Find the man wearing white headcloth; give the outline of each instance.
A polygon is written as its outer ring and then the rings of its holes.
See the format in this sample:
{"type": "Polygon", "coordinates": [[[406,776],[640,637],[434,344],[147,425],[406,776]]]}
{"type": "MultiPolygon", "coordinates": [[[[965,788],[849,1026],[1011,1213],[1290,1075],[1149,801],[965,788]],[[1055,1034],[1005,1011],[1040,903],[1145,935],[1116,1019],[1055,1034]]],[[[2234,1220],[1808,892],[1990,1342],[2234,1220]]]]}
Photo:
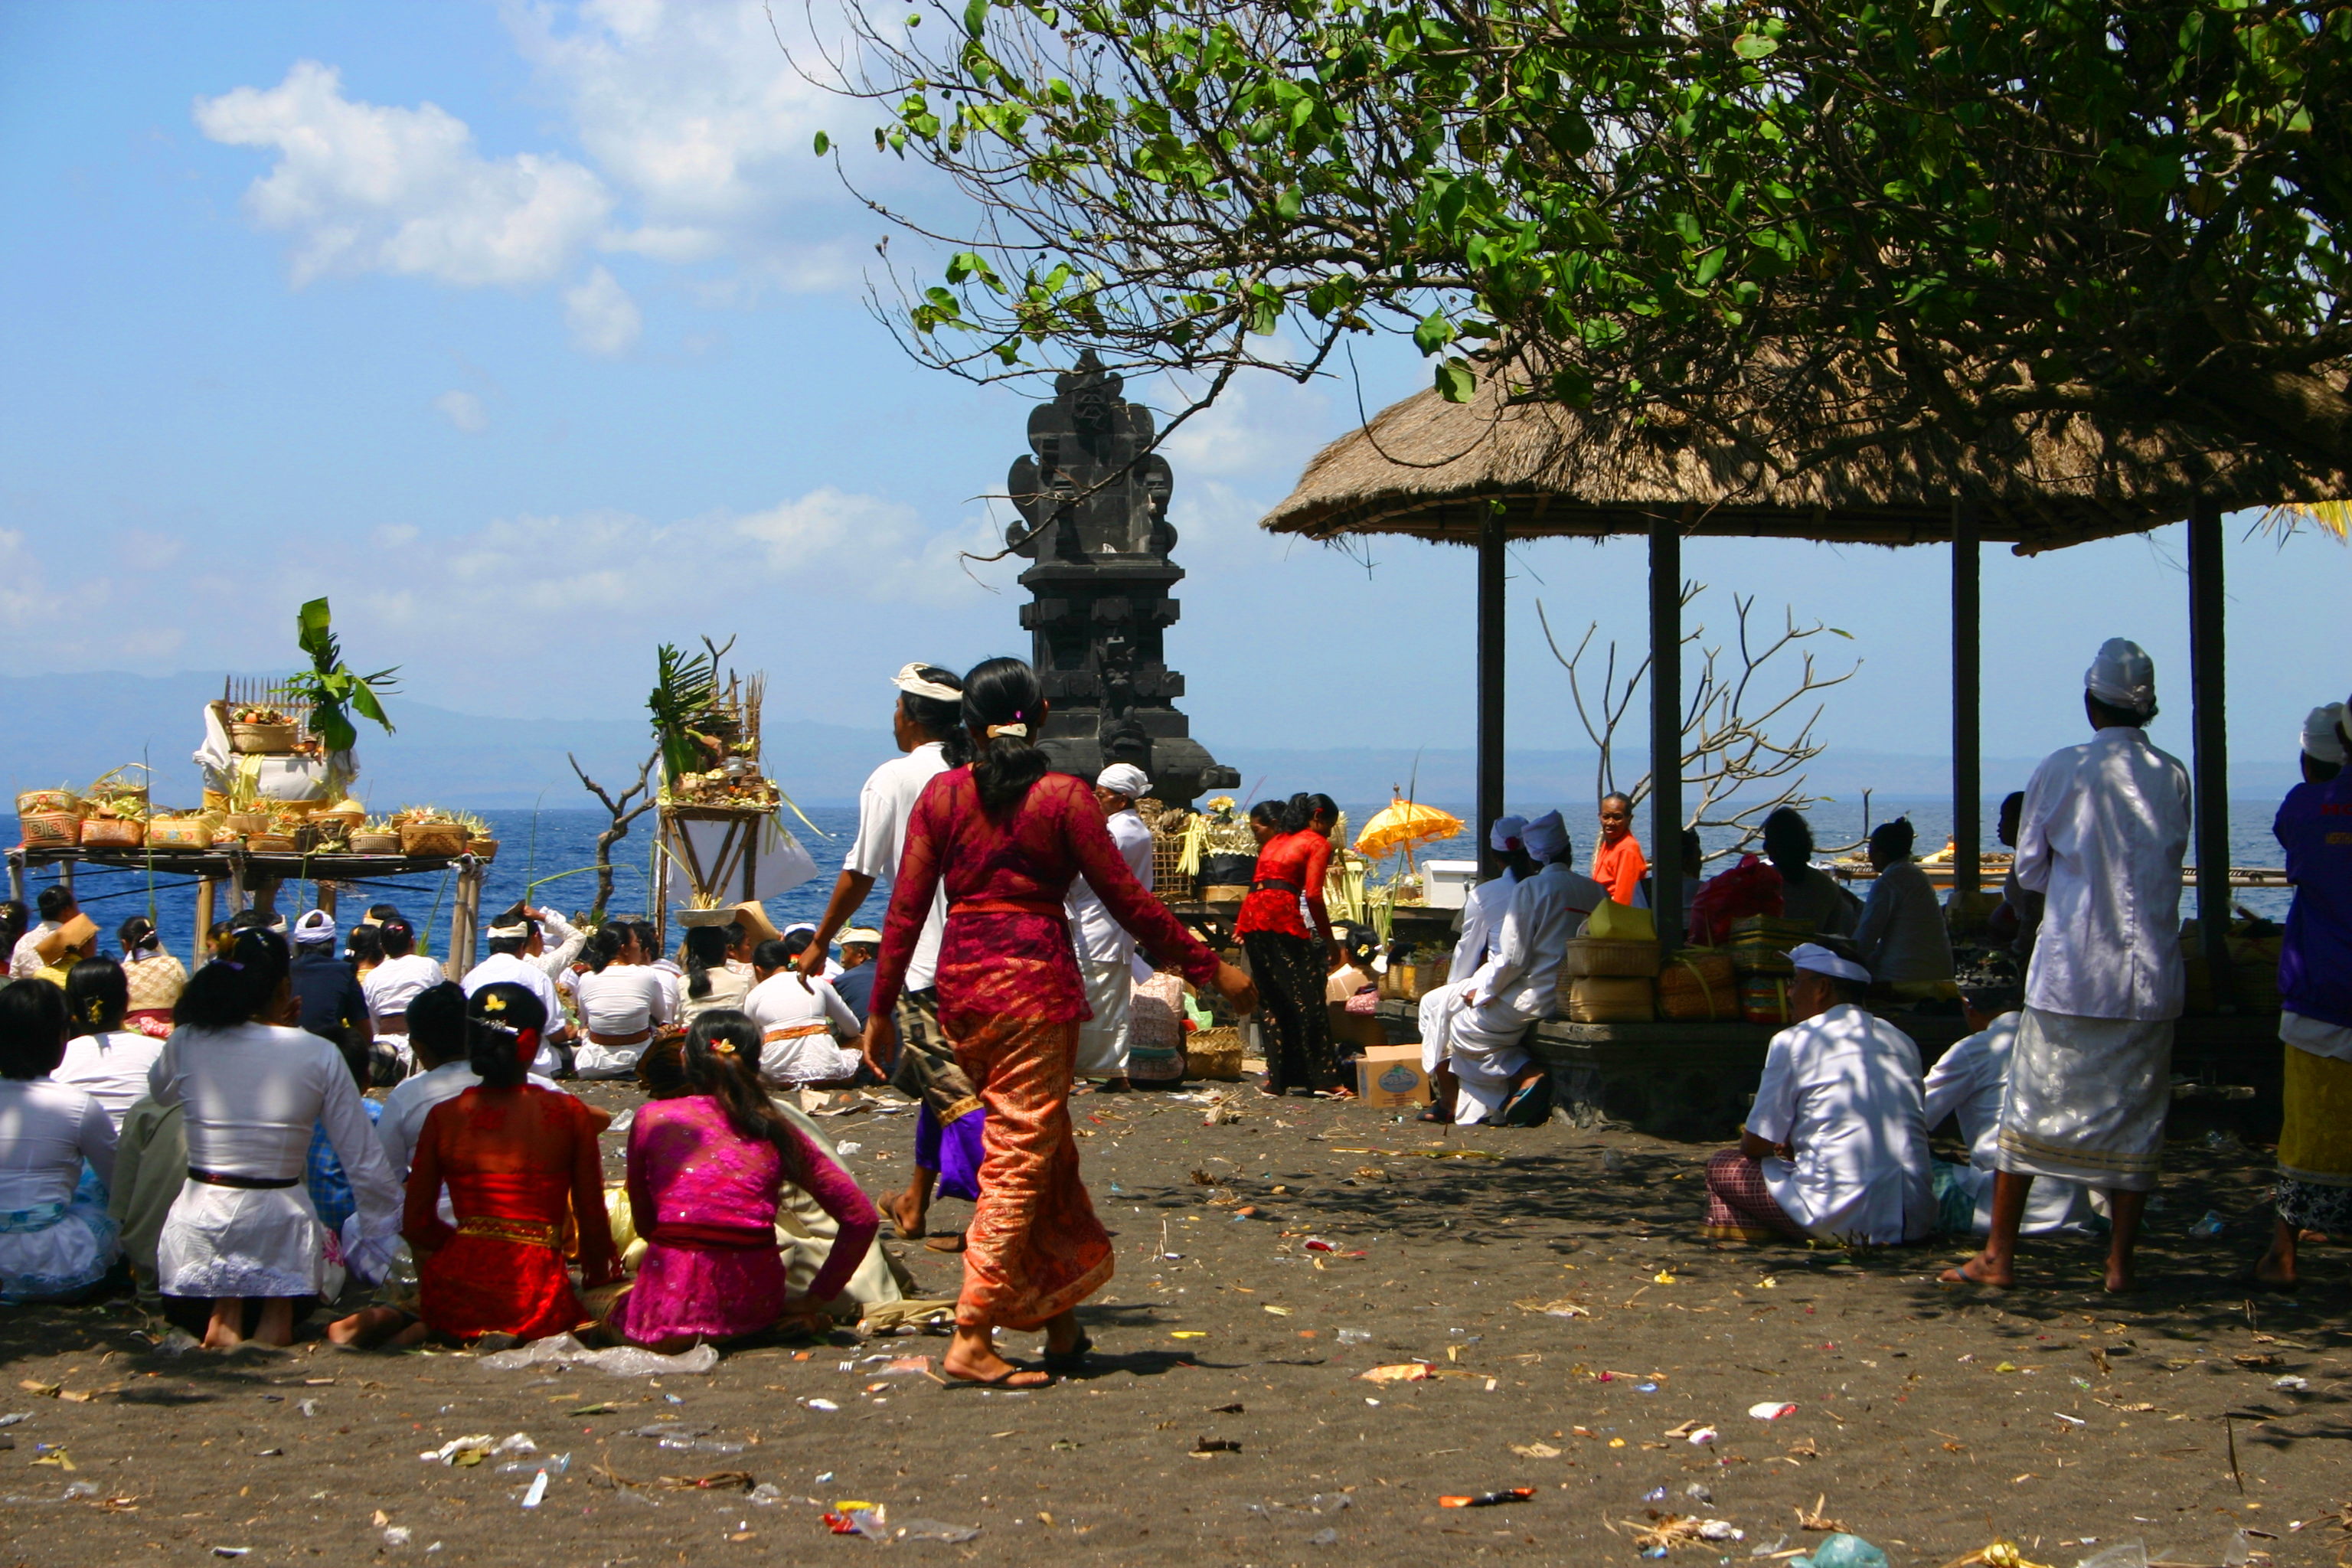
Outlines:
{"type": "Polygon", "coordinates": [[[1861,964],[1820,944],[1804,943],[1793,950],[1790,1005],[1801,1020],[1774,1036],[1738,1149],[1721,1151],[1706,1166],[1706,1235],[1723,1242],[1810,1238],[1843,1244],[1893,1246],[1926,1238],[1937,1217],[1919,1053],[1914,1041],[1862,1005],[1872,977],[1861,964]]]}
{"type": "Polygon", "coordinates": [[[2152,660],[2137,644],[2116,637],[2105,643],[2085,676],[2085,707],[2094,739],[2052,754],[2034,773],[2021,812],[2015,862],[2019,884],[2046,899],[2003,1101],[1990,1237],[1979,1257],[1942,1276],[1947,1282],[2011,1284],[2015,1243],[2036,1175],[2083,1182],[2106,1194],[2113,1227],[2105,1283],[2110,1292],[2133,1287],[2133,1249],[2148,1194],[2158,1183],[2174,1031],[2185,991],[2179,933],[2181,870],[2192,823],[2188,770],[2147,741],[2143,730],[2158,712],[2152,660]]]}
{"type": "MultiPolygon", "coordinates": [[[[1129,1044],[1135,940],[1109,913],[1083,876],[1073,881],[1066,900],[1078,966],[1092,1016],[1080,1025],[1074,1071],[1078,1078],[1100,1080],[1104,1093],[1129,1090],[1129,1044]]],[[[1094,792],[1106,815],[1109,836],[1145,889],[1154,888],[1152,834],[1134,806],[1150,789],[1148,774],[1132,763],[1118,763],[1101,771],[1094,792]]]]}
{"type": "MultiPolygon", "coordinates": [[[[1500,922],[1518,885],[1540,868],[1527,851],[1522,839],[1529,822],[1524,816],[1506,815],[1492,824],[1488,842],[1505,862],[1498,877],[1467,889],[1461,913],[1458,936],[1448,968],[1449,980],[1464,980],[1476,972],[1492,952],[1500,922]]],[[[1447,1067],[1439,1020],[1444,1003],[1435,1000],[1443,987],[1425,993],[1422,1000],[1423,1067],[1435,1090],[1439,1105],[1423,1113],[1422,1121],[1450,1121],[1455,1100],[1451,1069],[1447,1067]]]]}
{"type": "Polygon", "coordinates": [[[1447,1069],[1444,1080],[1432,1075],[1441,1099],[1424,1120],[1503,1123],[1532,1101],[1546,1076],[1545,1067],[1523,1047],[1528,1028],[1554,1011],[1559,969],[1568,942],[1585,916],[1607,899],[1605,888],[1572,869],[1573,847],[1559,814],[1555,810],[1528,824],[1521,836],[1524,851],[1540,868],[1513,889],[1486,958],[1471,974],[1441,986],[1423,998],[1421,1008],[1424,1061],[1433,1058],[1447,1069]]]}
{"type": "Polygon", "coordinates": [[[495,917],[486,931],[486,956],[465,974],[460,984],[468,999],[488,984],[505,983],[521,985],[532,992],[545,1006],[548,1022],[530,1070],[550,1078],[565,1067],[572,1029],[555,984],[542,964],[544,944],[537,912],[520,901],[495,917]]]}
{"type": "MultiPolygon", "coordinates": [[[[831,942],[875,889],[896,879],[912,809],[929,781],[950,769],[945,747],[961,737],[961,679],[945,668],[916,662],[904,666],[891,682],[898,691],[891,725],[901,755],[877,766],[860,793],[858,832],[811,943],[795,963],[801,973],[813,979],[825,976],[831,942]]],[[[975,1199],[980,1130],[984,1121],[981,1103],[938,1022],[935,973],[944,925],[946,896],[943,885],[919,936],[895,1012],[902,1048],[891,1082],[921,1101],[909,1186],[900,1194],[884,1199],[883,1207],[905,1238],[921,1238],[935,1183],[950,1195],[975,1199]]]]}

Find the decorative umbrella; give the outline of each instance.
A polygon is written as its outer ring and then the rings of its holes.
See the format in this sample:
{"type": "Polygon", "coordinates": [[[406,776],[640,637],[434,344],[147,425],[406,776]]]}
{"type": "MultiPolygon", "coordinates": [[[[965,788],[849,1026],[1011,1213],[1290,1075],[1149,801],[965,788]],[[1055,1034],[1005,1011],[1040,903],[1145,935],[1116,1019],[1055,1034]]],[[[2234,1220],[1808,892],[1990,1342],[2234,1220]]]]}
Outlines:
{"type": "Polygon", "coordinates": [[[1463,831],[1464,823],[1447,812],[1398,797],[1368,821],[1353,845],[1358,852],[1372,858],[1381,858],[1402,850],[1408,855],[1415,846],[1451,838],[1463,831]]]}

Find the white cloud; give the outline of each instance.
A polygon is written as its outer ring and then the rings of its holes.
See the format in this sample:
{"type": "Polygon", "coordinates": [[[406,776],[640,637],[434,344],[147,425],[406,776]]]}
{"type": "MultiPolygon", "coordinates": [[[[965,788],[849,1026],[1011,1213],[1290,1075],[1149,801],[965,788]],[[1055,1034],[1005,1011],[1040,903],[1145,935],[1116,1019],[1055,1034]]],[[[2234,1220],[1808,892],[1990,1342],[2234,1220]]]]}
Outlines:
{"type": "Polygon", "coordinates": [[[611,181],[635,195],[646,226],[612,243],[670,259],[714,254],[756,234],[771,237],[783,209],[797,199],[840,195],[829,164],[813,156],[813,137],[819,128],[843,132],[845,104],[803,77],[779,43],[779,34],[811,58],[803,6],[762,5],[759,0],[589,0],[571,8],[539,3],[509,12],[517,44],[547,82],[567,98],[583,147],[611,181]]]}
{"type": "Polygon", "coordinates": [[[566,320],[575,345],[589,353],[607,356],[622,354],[635,344],[642,333],[643,314],[632,297],[602,265],[593,268],[583,281],[564,293],[566,320]]]}
{"type": "Polygon", "coordinates": [[[534,284],[555,278],[605,228],[614,202],[596,174],[565,158],[527,153],[494,161],[482,157],[466,123],[428,101],[413,110],[348,100],[336,68],[309,60],[298,62],[274,89],[245,87],[194,103],[194,121],[207,137],[226,144],[276,149],[278,162],[246,193],[247,210],[260,226],[294,235],[293,278],[298,286],[330,273],[384,272],[425,277],[457,286],[534,284]]]}
{"type": "Polygon", "coordinates": [[[488,429],[490,420],[482,400],[476,394],[452,389],[433,399],[431,406],[445,416],[455,428],[467,434],[478,434],[488,429]]]}

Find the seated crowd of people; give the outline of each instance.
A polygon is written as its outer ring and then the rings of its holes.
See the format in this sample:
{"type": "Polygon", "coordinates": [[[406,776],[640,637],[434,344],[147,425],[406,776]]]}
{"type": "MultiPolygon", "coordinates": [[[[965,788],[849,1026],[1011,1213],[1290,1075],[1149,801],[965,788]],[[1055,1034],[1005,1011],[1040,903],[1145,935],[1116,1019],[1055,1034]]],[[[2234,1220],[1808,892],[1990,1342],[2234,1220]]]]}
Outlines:
{"type": "MultiPolygon", "coordinates": [[[[380,907],[337,957],[335,920],[320,910],[286,923],[249,911],[215,932],[212,962],[134,998],[134,974],[161,952],[144,918],[121,928],[125,961],[89,952],[56,979],[47,963],[0,988],[0,1301],[76,1301],[133,1287],[208,1346],[289,1342],[299,1319],[362,1286],[367,1303],[327,1330],[342,1344],[534,1337],[582,1329],[656,1350],[829,1321],[838,1311],[898,1297],[901,1275],[874,1244],[880,1220],[815,1124],[771,1089],[847,1082],[858,1076],[856,971],[870,964],[877,933],[845,931],[843,987],[794,967],[813,931],[776,931],[756,904],[691,930],[677,965],[647,961],[653,932],[620,922],[583,934],[547,910],[511,909],[489,928],[489,953],[459,983],[447,979],[396,910],[380,907]],[[613,1119],[560,1087],[568,1076],[634,1077],[649,1094],[629,1127],[624,1179],[606,1183],[597,1141],[613,1119]]],[[[71,931],[78,914],[66,890],[42,906],[45,923],[71,931]]]]}

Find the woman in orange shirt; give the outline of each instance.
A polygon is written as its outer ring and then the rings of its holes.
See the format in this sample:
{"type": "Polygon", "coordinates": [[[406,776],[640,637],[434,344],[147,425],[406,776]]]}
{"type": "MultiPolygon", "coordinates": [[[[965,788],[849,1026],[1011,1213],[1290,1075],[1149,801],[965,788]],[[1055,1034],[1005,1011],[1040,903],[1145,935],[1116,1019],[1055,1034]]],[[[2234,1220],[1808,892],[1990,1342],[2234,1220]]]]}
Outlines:
{"type": "Polygon", "coordinates": [[[1610,898],[1619,905],[1633,905],[1647,870],[1646,858],[1632,832],[1633,805],[1628,795],[1613,793],[1603,797],[1599,807],[1601,833],[1593,853],[1591,877],[1608,890],[1610,898]]]}
{"type": "Polygon", "coordinates": [[[1265,801],[1251,809],[1250,826],[1262,848],[1250,891],[1242,905],[1234,927],[1259,987],[1267,1071],[1264,1092],[1279,1096],[1297,1087],[1347,1096],[1332,1044],[1324,1000],[1327,976],[1340,960],[1324,902],[1324,879],[1331,852],[1330,840],[1314,828],[1311,797],[1299,794],[1286,802],[1265,801]]]}

